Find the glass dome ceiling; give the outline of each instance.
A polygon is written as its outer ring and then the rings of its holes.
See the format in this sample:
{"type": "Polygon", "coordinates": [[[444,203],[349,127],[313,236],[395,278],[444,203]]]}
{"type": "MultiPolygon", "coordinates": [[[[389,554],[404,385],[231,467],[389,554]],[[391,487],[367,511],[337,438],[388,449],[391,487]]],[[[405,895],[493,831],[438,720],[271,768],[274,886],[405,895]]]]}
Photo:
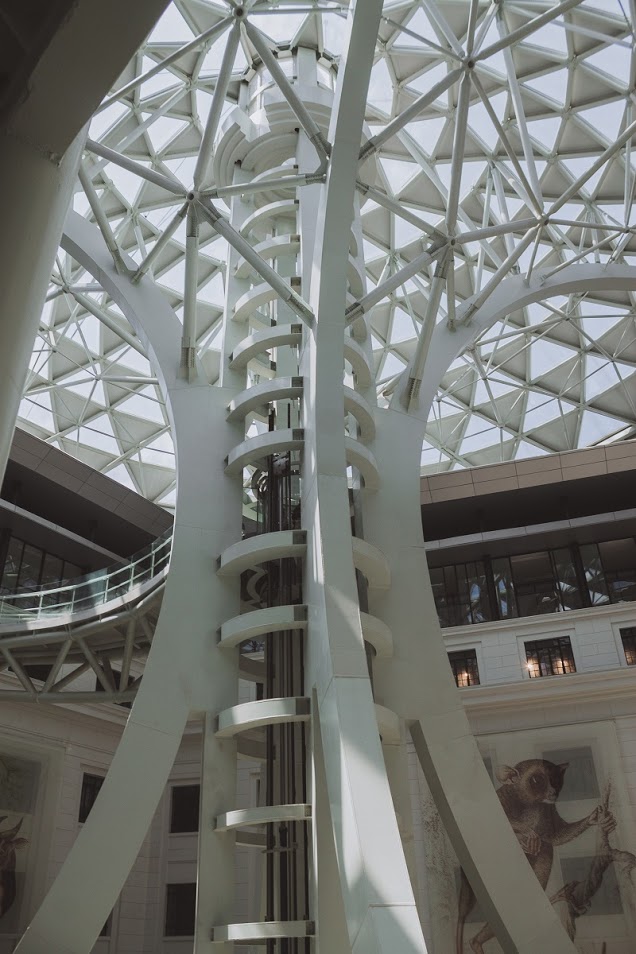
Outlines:
{"type": "MultiPolygon", "coordinates": [[[[386,279],[442,237],[455,236],[436,320],[453,323],[465,300],[481,292],[485,298],[505,274],[551,272],[570,262],[636,262],[636,241],[631,223],[636,180],[630,128],[634,118],[634,32],[628,8],[619,0],[552,3],[515,0],[392,0],[386,2],[368,94],[367,123],[375,136],[415,103],[409,122],[393,124],[378,153],[379,176],[361,208],[368,290],[386,279]]],[[[636,333],[633,294],[618,291],[553,298],[512,313],[489,330],[450,367],[433,404],[421,460],[426,473],[582,447],[636,436],[636,333]]],[[[132,164],[87,151],[73,207],[94,222],[96,204],[120,248],[140,264],[165,235],[151,273],[181,318],[184,292],[185,218],[177,217],[184,199],[143,174],[153,170],[190,188],[228,39],[233,0],[174,0],[93,118],[89,136],[132,164]]],[[[153,370],[122,313],[90,275],[60,249],[31,364],[18,424],[166,507],[174,505],[174,455],[167,416],[153,370]]],[[[369,315],[379,402],[386,403],[413,353],[427,309],[435,260],[376,305],[369,315]]],[[[348,4],[336,0],[255,0],[245,5],[246,15],[284,60],[295,45],[314,47],[322,57],[325,76],[340,53],[348,4]]],[[[207,224],[201,227],[198,285],[198,348],[211,382],[217,378],[227,245],[207,224]]],[[[257,56],[243,28],[222,109],[236,105],[241,84],[257,56]]]]}

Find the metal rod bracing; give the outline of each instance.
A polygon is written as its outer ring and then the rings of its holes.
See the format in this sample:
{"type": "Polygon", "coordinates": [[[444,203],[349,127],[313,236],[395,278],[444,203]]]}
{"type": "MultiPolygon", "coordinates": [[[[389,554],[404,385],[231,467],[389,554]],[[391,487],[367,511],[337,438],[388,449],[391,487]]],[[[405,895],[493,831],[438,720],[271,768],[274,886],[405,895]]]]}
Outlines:
{"type": "Polygon", "coordinates": [[[102,206],[92,181],[86,169],[84,162],[81,162],[78,171],[79,179],[96,221],[99,227],[105,242],[113,258],[116,267],[124,273],[128,271],[124,263],[121,250],[115,237],[105,212],[102,206]]]}
{"type": "Polygon", "coordinates": [[[529,231],[519,244],[506,259],[484,287],[482,291],[472,303],[461,317],[461,323],[467,323],[488,298],[509,272],[516,264],[519,259],[534,239],[536,230],[540,229],[544,226],[540,224],[529,231]]]}
{"type": "Polygon", "coordinates": [[[357,189],[363,194],[416,227],[437,241],[445,241],[446,237],[442,231],[426,222],[406,207],[379,190],[372,186],[368,185],[360,180],[357,180],[357,189]]]}
{"type": "Polygon", "coordinates": [[[18,680],[29,696],[34,697],[36,693],[35,687],[20,663],[16,659],[9,649],[2,647],[2,652],[18,680]]]}
{"type": "Polygon", "coordinates": [[[436,323],[442,293],[446,282],[449,254],[449,249],[447,248],[442,258],[437,264],[431,287],[425,315],[417,342],[416,348],[407,384],[406,399],[407,409],[411,408],[416,401],[419,394],[425,363],[430,343],[436,323]]]}
{"type": "Polygon", "coordinates": [[[314,316],[310,306],[287,284],[286,280],[256,253],[252,247],[230,224],[213,205],[209,199],[203,197],[197,202],[214,229],[227,240],[230,245],[238,252],[308,326],[312,325],[314,316]]]}
{"type": "Polygon", "coordinates": [[[446,219],[446,229],[449,235],[453,234],[456,226],[460,190],[464,158],[468,111],[470,99],[470,89],[471,79],[470,72],[466,72],[460,85],[457,107],[455,113],[455,124],[449,193],[448,192],[446,219]]]}
{"type": "Polygon", "coordinates": [[[543,276],[545,280],[549,279],[567,267],[586,257],[589,254],[598,250],[605,245],[614,240],[624,233],[622,229],[608,235],[593,245],[584,249],[577,255],[570,259],[564,261],[552,269],[543,276]]]}
{"type": "Polygon", "coordinates": [[[382,21],[395,28],[404,35],[409,36],[426,46],[427,46],[441,54],[445,57],[451,57],[460,62],[464,59],[460,54],[452,50],[445,48],[420,34],[410,29],[405,25],[385,15],[381,16],[382,21]]]}
{"type": "Polygon", "coordinates": [[[54,683],[61,669],[72,646],[72,640],[68,639],[63,643],[61,645],[57,657],[51,668],[42,688],[41,692],[48,692],[54,683]]]}
{"type": "Polygon", "coordinates": [[[197,205],[192,202],[188,210],[185,261],[185,272],[183,306],[183,320],[181,364],[190,380],[194,376],[196,360],[197,322],[197,301],[199,250],[199,227],[197,205]]]}
{"type": "Polygon", "coordinates": [[[237,19],[230,31],[216,84],[193,175],[193,187],[198,192],[205,182],[208,168],[210,163],[215,136],[217,131],[239,44],[241,25],[241,20],[237,19]]]}
{"type": "Polygon", "coordinates": [[[510,160],[525,190],[536,213],[541,214],[542,207],[539,198],[534,192],[521,166],[518,158],[495,112],[476,72],[472,71],[472,78],[473,84],[499,137],[510,160]]]}
{"type": "Polygon", "coordinates": [[[55,704],[95,704],[132,702],[136,694],[136,689],[130,689],[123,692],[94,692],[78,691],[60,692],[52,691],[44,692],[35,690],[33,694],[29,693],[26,697],[17,690],[0,690],[0,701],[13,701],[55,704]]]}
{"type": "Polygon", "coordinates": [[[263,35],[251,22],[246,21],[245,28],[249,38],[296,116],[321,159],[320,168],[325,168],[330,151],[330,147],[315,121],[287,78],[269,47],[263,35]]]}
{"type": "Polygon", "coordinates": [[[134,651],[134,640],[136,629],[136,621],[134,617],[129,620],[127,627],[124,648],[120,673],[120,682],[119,687],[122,691],[127,689],[130,672],[130,669],[134,651]]]}
{"type": "Polygon", "coordinates": [[[466,36],[466,52],[469,57],[472,54],[474,45],[476,24],[479,4],[479,0],[470,0],[469,18],[466,36]]]}
{"type": "MultiPolygon", "coordinates": [[[[503,50],[503,54],[508,78],[509,90],[513,104],[517,123],[517,127],[534,194],[542,203],[542,193],[536,168],[534,150],[530,141],[526,120],[521,91],[513,58],[511,46],[507,45],[503,50]]],[[[503,9],[500,5],[497,17],[497,27],[501,38],[505,39],[508,35],[503,9]]]]}
{"type": "Polygon", "coordinates": [[[166,246],[172,236],[176,231],[187,214],[189,203],[185,202],[171,220],[167,227],[159,237],[145,259],[142,261],[137,270],[132,276],[131,281],[136,282],[147,273],[157,259],[160,253],[166,246]]]}
{"type": "Polygon", "coordinates": [[[398,287],[432,262],[440,255],[447,246],[447,243],[433,246],[423,252],[412,261],[390,277],[384,282],[358,301],[349,306],[345,311],[346,325],[350,324],[366,313],[373,306],[386,297],[398,287]]]}
{"type": "Polygon", "coordinates": [[[51,692],[56,693],[64,688],[73,682],[82,675],[89,671],[91,668],[88,662],[84,662],[68,673],[58,681],[51,686],[51,692]]]}
{"type": "Polygon", "coordinates": [[[184,55],[206,42],[215,38],[223,32],[233,20],[228,17],[202,33],[165,58],[159,63],[120,88],[108,98],[104,100],[96,111],[96,115],[103,111],[127,94],[131,92],[166,68],[171,65],[184,55]]]}
{"type": "Polygon", "coordinates": [[[556,200],[548,211],[547,215],[551,216],[570,200],[580,189],[582,185],[604,165],[636,132],[636,121],[629,125],[613,144],[608,147],[602,154],[566,191],[560,198],[556,200]]]}
{"type": "Polygon", "coordinates": [[[447,90],[462,76],[465,70],[461,67],[451,71],[428,91],[420,96],[394,119],[386,125],[382,131],[369,139],[361,149],[359,158],[361,162],[367,158],[374,152],[378,150],[383,144],[447,90]]]}
{"type": "Polygon", "coordinates": [[[454,51],[457,55],[462,56],[463,51],[455,33],[437,5],[433,0],[419,0],[426,11],[428,18],[432,25],[438,36],[442,36],[447,42],[449,50],[454,51]]]}
{"type": "Polygon", "coordinates": [[[113,318],[88,297],[78,292],[71,292],[73,298],[86,310],[117,335],[127,344],[146,358],[146,353],[138,339],[120,325],[120,323],[113,318]]]}
{"type": "Polygon", "coordinates": [[[97,657],[86,643],[84,639],[80,637],[77,642],[85,656],[90,666],[93,670],[99,682],[106,692],[116,692],[114,684],[99,661],[97,657]]]}
{"type": "Polygon", "coordinates": [[[458,233],[454,238],[455,244],[459,245],[464,243],[475,242],[511,233],[520,232],[525,232],[530,228],[534,228],[538,223],[536,218],[525,218],[518,220],[500,223],[500,224],[462,233],[458,233]]]}
{"type": "Polygon", "coordinates": [[[286,176],[270,179],[262,178],[255,181],[201,190],[201,198],[223,198],[266,191],[276,188],[297,187],[316,184],[325,180],[326,172],[318,172],[286,176]]]}
{"type": "Polygon", "coordinates": [[[141,164],[96,141],[88,139],[85,146],[86,150],[105,159],[162,188],[173,194],[186,197],[186,188],[176,179],[147,168],[141,164]]]}
{"type": "Polygon", "coordinates": [[[508,46],[513,46],[531,34],[563,13],[580,4],[583,0],[564,0],[564,1],[511,32],[479,53],[474,57],[475,61],[481,61],[503,50],[508,46]]]}

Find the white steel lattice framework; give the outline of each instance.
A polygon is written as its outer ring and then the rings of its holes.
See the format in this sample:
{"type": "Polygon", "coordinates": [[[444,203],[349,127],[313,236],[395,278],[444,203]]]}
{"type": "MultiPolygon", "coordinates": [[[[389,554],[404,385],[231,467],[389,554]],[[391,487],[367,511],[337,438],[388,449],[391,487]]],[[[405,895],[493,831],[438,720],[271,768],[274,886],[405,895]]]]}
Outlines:
{"type": "Polygon", "coordinates": [[[161,33],[149,38],[100,109],[90,133],[25,392],[22,424],[168,506],[176,504],[173,556],[153,646],[123,738],[98,802],[51,891],[17,951],[87,952],[120,891],[153,813],[189,717],[206,720],[195,950],[230,950],[237,941],[310,937],[320,951],[425,951],[397,815],[409,816],[404,744],[410,733],[453,845],[505,952],[573,951],[506,822],[476,749],[448,668],[431,595],[419,519],[419,465],[447,468],[622,438],[636,425],[632,156],[634,81],[632,11],[602,3],[357,2],[218,3],[186,0],[172,7],[161,33]],[[232,920],[234,830],[261,822],[310,827],[303,915],[239,925],[232,920]],[[248,752],[261,727],[304,725],[309,756],[306,800],[235,810],[236,755],[248,752]],[[303,647],[303,680],[298,691],[237,706],[238,645],[248,638],[278,639],[303,647]],[[241,539],[241,520],[257,516],[255,477],[264,461],[299,461],[298,509],[293,522],[241,539]],[[302,561],[302,598],[253,608],[240,593],[240,575],[285,560],[302,561]],[[100,857],[100,890],[85,877],[100,857]],[[498,858],[489,848],[497,830],[498,858]]]}

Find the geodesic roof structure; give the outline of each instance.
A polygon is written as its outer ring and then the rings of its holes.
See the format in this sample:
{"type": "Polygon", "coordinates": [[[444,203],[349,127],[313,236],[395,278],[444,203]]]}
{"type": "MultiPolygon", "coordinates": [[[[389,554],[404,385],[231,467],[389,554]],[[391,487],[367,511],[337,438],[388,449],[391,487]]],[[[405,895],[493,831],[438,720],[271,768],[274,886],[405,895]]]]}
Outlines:
{"type": "MultiPolygon", "coordinates": [[[[460,322],[470,301],[483,303],[506,275],[552,274],[573,262],[636,262],[632,207],[636,180],[632,150],[634,95],[633,12],[619,0],[567,0],[558,4],[534,0],[387,0],[368,92],[367,124],[377,161],[374,182],[359,174],[368,291],[419,257],[423,264],[369,311],[379,402],[387,403],[414,352],[425,321],[460,322]]],[[[316,50],[322,83],[333,85],[346,32],[347,3],[335,0],[254,0],[245,4],[244,23],[232,26],[233,0],[174,0],[94,117],[73,208],[100,226],[115,255],[126,254],[161,287],[181,319],[184,305],[186,219],[183,197],[196,181],[214,191],[213,134],[262,59],[262,43],[274,52],[292,87],[291,50],[300,45],[316,50]]],[[[632,293],[607,291],[548,299],[505,316],[451,365],[433,404],[422,455],[423,471],[443,470],[581,447],[636,435],[636,331],[632,293]]],[[[174,461],[169,425],[157,381],[141,345],[115,303],[67,253],[59,251],[18,424],[168,508],[174,504],[174,461]]],[[[200,232],[196,297],[198,351],[211,383],[218,373],[228,243],[206,222],[200,232]]],[[[214,199],[225,214],[231,200],[220,192],[214,199]]]]}

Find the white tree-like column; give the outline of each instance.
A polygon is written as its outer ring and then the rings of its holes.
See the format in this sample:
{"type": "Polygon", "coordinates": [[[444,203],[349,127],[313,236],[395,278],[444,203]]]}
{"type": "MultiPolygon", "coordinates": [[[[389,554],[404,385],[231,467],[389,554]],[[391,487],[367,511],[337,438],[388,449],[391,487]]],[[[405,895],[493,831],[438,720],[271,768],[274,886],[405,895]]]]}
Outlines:
{"type": "MultiPolygon", "coordinates": [[[[159,801],[188,718],[204,721],[204,746],[195,951],[231,951],[236,943],[267,943],[270,950],[361,952],[413,954],[427,950],[414,900],[406,818],[409,811],[405,748],[409,735],[462,866],[506,954],[569,954],[573,949],[509,827],[479,755],[448,666],[428,579],[419,508],[420,453],[431,403],[451,363],[492,324],[552,295],[636,289],[633,265],[580,261],[609,241],[631,242],[628,205],[625,225],[578,228],[582,234],[603,233],[594,245],[587,240],[564,262],[536,265],[542,241],[569,225],[559,214],[590,178],[628,148],[634,126],[626,119],[618,138],[556,197],[545,196],[511,49],[577,8],[578,0],[528,13],[511,26],[497,3],[488,11],[471,1],[465,24],[450,26],[442,4],[423,3],[437,40],[424,39],[409,20],[397,25],[453,67],[377,129],[364,124],[378,32],[393,27],[403,5],[360,0],[349,9],[345,51],[338,61],[319,55],[311,15],[288,49],[278,49],[258,27],[264,4],[210,8],[210,19],[194,41],[162,55],[162,70],[226,35],[187,186],[163,161],[143,162],[129,152],[153,124],[150,118],[90,141],[80,180],[94,225],[71,212],[62,247],[106,295],[102,304],[64,274],[58,291],[134,350],[152,357],[176,447],[177,493],[172,561],[152,650],[125,732],[97,802],[61,872],[17,949],[20,954],[86,954],[115,902],[159,801]],[[426,294],[402,372],[380,382],[382,406],[377,403],[373,342],[379,310],[401,292],[409,308],[426,282],[426,294]],[[511,168],[495,156],[489,164],[481,227],[475,224],[461,194],[471,107],[482,101],[511,168]],[[443,217],[435,224],[387,191],[378,156],[399,141],[444,196],[443,217]],[[116,231],[95,183],[106,165],[122,170],[172,213],[150,240],[136,210],[116,231]],[[416,244],[387,262],[369,288],[365,268],[365,201],[420,231],[416,244]],[[430,161],[409,137],[409,125],[452,89],[454,97],[448,186],[443,188],[430,161]],[[247,922],[234,918],[234,846],[250,840],[267,846],[261,919],[247,922]],[[221,239],[227,246],[224,308],[212,332],[199,299],[204,272],[221,239]],[[482,64],[502,55],[518,140],[490,107],[482,64]],[[180,319],[152,279],[171,257],[173,238],[182,229],[180,319]],[[237,757],[262,761],[265,796],[259,805],[237,803],[237,757]],[[255,677],[264,687],[262,697],[238,703],[239,676],[255,677]],[[241,647],[253,639],[262,643],[265,665],[247,659],[241,647]],[[509,216],[510,185],[524,205],[522,218],[509,216]],[[215,369],[201,340],[218,334],[215,369]],[[242,50],[249,53],[249,67],[237,84],[235,67],[242,50]],[[470,264],[471,293],[455,294],[465,277],[470,264]],[[85,877],[100,858],[99,886],[85,877]],[[130,331],[113,311],[113,302],[129,321],[130,331]]],[[[124,81],[104,109],[155,79],[159,65],[124,81]]],[[[180,109],[190,88],[160,93],[155,117],[180,109]]],[[[313,12],[341,15],[327,0],[313,12]]]]}

